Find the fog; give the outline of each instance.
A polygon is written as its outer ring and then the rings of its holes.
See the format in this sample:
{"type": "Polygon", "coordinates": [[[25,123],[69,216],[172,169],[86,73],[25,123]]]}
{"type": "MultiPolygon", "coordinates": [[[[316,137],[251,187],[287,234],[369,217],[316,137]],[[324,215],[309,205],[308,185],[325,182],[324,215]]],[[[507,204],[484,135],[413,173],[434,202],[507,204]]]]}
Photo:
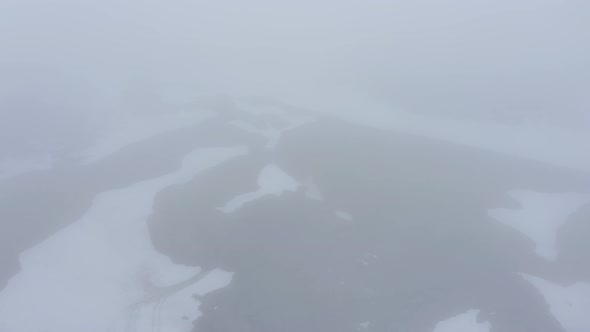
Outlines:
{"type": "Polygon", "coordinates": [[[590,204],[590,2],[579,0],[368,0],[364,1],[176,0],[2,0],[0,8],[0,332],[57,331],[356,331],[542,331],[579,332],[590,329],[584,313],[590,311],[590,272],[587,268],[590,204]]]}
{"type": "Polygon", "coordinates": [[[111,114],[130,110],[122,101],[133,92],[149,95],[173,94],[180,89],[184,94],[213,93],[271,96],[312,108],[342,108],[354,99],[392,109],[479,118],[496,112],[500,118],[524,117],[572,127],[587,121],[588,96],[584,88],[589,84],[588,53],[589,10],[587,2],[559,0],[495,1],[430,0],[412,1],[355,1],[324,2],[224,1],[23,1],[5,0],[1,5],[2,131],[41,135],[48,125],[60,131],[75,132],[81,126],[97,126],[111,114]],[[31,121],[45,124],[31,133],[31,121]]]}

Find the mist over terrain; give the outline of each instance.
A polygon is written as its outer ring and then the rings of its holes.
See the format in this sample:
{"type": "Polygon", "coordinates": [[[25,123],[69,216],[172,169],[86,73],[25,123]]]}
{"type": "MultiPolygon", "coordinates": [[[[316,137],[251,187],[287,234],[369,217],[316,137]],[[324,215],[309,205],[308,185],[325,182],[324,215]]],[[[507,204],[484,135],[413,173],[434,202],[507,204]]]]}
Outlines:
{"type": "Polygon", "coordinates": [[[94,128],[124,112],[163,112],[154,103],[162,97],[177,101],[191,99],[202,93],[221,93],[235,96],[264,95],[322,110],[348,108],[360,113],[379,107],[392,110],[510,121],[535,120],[566,126],[579,126],[581,121],[588,124],[586,88],[590,75],[587,63],[590,8],[585,1],[548,0],[504,1],[421,0],[417,1],[299,1],[295,2],[255,1],[84,1],[25,1],[7,0],[0,3],[2,55],[0,63],[2,94],[2,132],[24,132],[42,137],[45,130],[63,131],[78,135],[79,126],[94,128]],[[31,123],[42,123],[33,132],[31,123]]]}
{"type": "Polygon", "coordinates": [[[294,1],[182,0],[4,0],[0,2],[0,332],[237,331],[241,332],[354,331],[455,332],[590,332],[590,328],[590,168],[590,2],[579,0],[391,0],[294,1]]]}

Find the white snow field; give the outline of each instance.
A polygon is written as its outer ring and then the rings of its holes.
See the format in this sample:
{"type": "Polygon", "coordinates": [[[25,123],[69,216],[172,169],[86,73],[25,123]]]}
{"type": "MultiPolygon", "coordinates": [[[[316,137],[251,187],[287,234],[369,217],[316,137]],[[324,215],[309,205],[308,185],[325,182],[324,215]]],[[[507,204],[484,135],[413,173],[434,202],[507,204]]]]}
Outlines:
{"type": "Polygon", "coordinates": [[[576,283],[566,286],[557,285],[535,276],[523,274],[522,277],[536,287],[543,296],[550,307],[551,312],[567,332],[585,332],[590,331],[590,283],[576,283]]]}
{"type": "Polygon", "coordinates": [[[433,332],[489,332],[491,328],[491,324],[488,322],[477,322],[477,317],[479,313],[479,310],[472,309],[462,314],[458,315],[437,323],[433,332]]]}
{"type": "Polygon", "coordinates": [[[569,216],[575,212],[585,204],[590,202],[590,196],[586,194],[568,193],[564,193],[550,194],[524,190],[512,190],[507,194],[519,203],[520,207],[516,209],[492,209],[488,211],[489,216],[498,221],[515,229],[529,237],[535,243],[536,253],[540,256],[548,260],[555,260],[558,256],[558,252],[556,240],[558,231],[566,222],[569,216]]]}
{"type": "Polygon", "coordinates": [[[248,153],[244,147],[198,149],[188,154],[177,171],[124,188],[101,193],[96,196],[91,207],[82,218],[20,255],[21,271],[12,278],[0,295],[0,331],[39,332],[59,332],[152,331],[148,326],[162,332],[173,332],[191,331],[192,321],[198,317],[198,302],[191,297],[193,293],[203,294],[227,285],[232,277],[231,273],[218,270],[211,271],[203,280],[184,289],[162,301],[146,301],[157,287],[171,286],[188,279],[200,272],[200,268],[173,264],[166,256],[157,252],[152,245],[146,221],[152,211],[152,205],[157,193],[168,186],[188,181],[200,172],[233,158],[248,153]]]}
{"type": "Polygon", "coordinates": [[[129,145],[136,143],[163,133],[195,125],[212,117],[214,113],[202,110],[197,112],[173,112],[166,114],[152,115],[150,116],[146,115],[117,119],[112,126],[100,134],[95,144],[87,150],[83,152],[81,164],[90,164],[101,160],[129,145]]]}
{"type": "Polygon", "coordinates": [[[279,196],[283,193],[289,191],[294,192],[300,187],[300,183],[287,174],[277,166],[273,164],[269,164],[261,170],[258,176],[258,188],[256,191],[238,195],[229,201],[222,207],[217,209],[225,213],[231,213],[241,208],[245,204],[263,197],[269,195],[279,196]]]}

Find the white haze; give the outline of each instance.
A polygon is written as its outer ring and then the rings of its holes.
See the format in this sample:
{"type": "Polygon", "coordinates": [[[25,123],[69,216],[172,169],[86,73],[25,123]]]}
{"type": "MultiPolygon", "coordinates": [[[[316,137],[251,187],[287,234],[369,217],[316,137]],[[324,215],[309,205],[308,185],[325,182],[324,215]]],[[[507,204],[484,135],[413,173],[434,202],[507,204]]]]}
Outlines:
{"type": "Polygon", "coordinates": [[[265,95],[314,109],[336,111],[346,108],[362,114],[377,109],[448,115],[471,119],[503,117],[577,128],[588,121],[589,50],[590,10],[587,2],[570,0],[483,1],[448,0],[388,1],[195,1],[184,0],[162,1],[64,1],[4,0],[0,5],[0,110],[3,151],[17,154],[48,147],[57,150],[88,143],[88,131],[119,118],[122,112],[155,112],[164,100],[190,99],[201,94],[221,93],[233,96],[265,95]],[[15,141],[26,147],[14,149],[15,141]]]}
{"type": "MultiPolygon", "coordinates": [[[[417,303],[432,298],[429,332],[501,331],[511,311],[521,308],[534,324],[555,324],[546,331],[590,331],[589,272],[583,263],[587,226],[590,188],[584,187],[590,170],[590,1],[584,0],[106,0],[0,0],[0,332],[60,332],[129,330],[128,324],[143,330],[190,331],[201,316],[225,322],[223,315],[215,316],[215,290],[231,289],[219,296],[247,314],[262,309],[283,313],[266,289],[279,288],[302,304],[289,320],[317,304],[299,293],[300,281],[284,267],[295,261],[300,270],[316,277],[317,292],[364,289],[347,260],[357,260],[363,271],[374,271],[377,285],[393,270],[400,284],[397,294],[419,288],[417,303]],[[455,275],[469,281],[457,288],[475,299],[472,307],[437,307],[451,291],[435,289],[463,283],[455,275]],[[324,246],[342,236],[342,246],[331,248],[335,262],[323,262],[324,246]],[[402,267],[381,263],[415,250],[402,267]],[[285,236],[281,231],[301,218],[309,222],[285,236]],[[235,293],[254,303],[231,303],[235,293]],[[188,261],[209,258],[202,266],[183,265],[188,261]],[[257,265],[258,254],[277,266],[257,265]],[[182,252],[183,246],[214,252],[182,252]],[[332,234],[333,229],[355,229],[350,233],[332,234]],[[398,212],[384,217],[379,209],[398,212]],[[171,292],[158,300],[157,291],[171,292]],[[260,213],[273,219],[270,227],[260,213]],[[269,234],[253,234],[261,228],[269,234]]],[[[357,331],[371,331],[381,312],[379,308],[354,324],[357,331]]]]}

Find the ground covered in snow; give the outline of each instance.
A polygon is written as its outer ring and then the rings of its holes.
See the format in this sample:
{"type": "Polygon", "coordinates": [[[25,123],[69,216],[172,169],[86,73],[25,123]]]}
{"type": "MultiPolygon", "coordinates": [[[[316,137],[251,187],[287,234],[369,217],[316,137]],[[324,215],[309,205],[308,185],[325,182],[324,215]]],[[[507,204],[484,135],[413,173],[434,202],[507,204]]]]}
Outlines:
{"type": "MultiPolygon", "coordinates": [[[[584,263],[588,257],[590,182],[585,156],[576,155],[577,147],[543,154],[535,140],[537,129],[490,125],[476,127],[434,118],[394,118],[397,122],[379,121],[379,117],[343,120],[301,111],[273,102],[239,100],[220,109],[174,117],[149,117],[136,122],[122,123],[105,134],[75,162],[54,164],[38,162],[7,163],[0,184],[0,217],[14,225],[0,235],[0,331],[28,332],[121,331],[238,331],[242,332],[289,331],[580,332],[589,330],[590,269],[584,263]],[[518,144],[491,145],[493,136],[506,135],[518,144]]],[[[562,143],[573,137],[553,130],[562,143]]]]}
{"type": "MultiPolygon", "coordinates": [[[[125,188],[99,194],[94,200],[90,208],[82,218],[36,246],[22,253],[20,257],[21,271],[13,277],[0,295],[0,326],[7,331],[124,331],[126,326],[135,326],[144,331],[151,322],[151,312],[144,310],[142,300],[150,296],[150,288],[170,286],[199,273],[199,268],[175,265],[170,260],[153,249],[147,227],[146,220],[151,212],[151,206],[156,194],[165,187],[187,181],[200,172],[233,157],[247,153],[246,148],[214,148],[197,150],[189,154],[178,171],[125,188]],[[128,311],[137,311],[135,317],[129,316],[128,311]]],[[[173,297],[154,310],[164,318],[158,324],[166,331],[189,329],[198,312],[197,305],[189,292],[182,300],[173,297]],[[184,299],[185,306],[177,306],[184,299]]],[[[201,294],[214,290],[216,286],[209,289],[200,289],[201,294]]],[[[218,272],[217,278],[228,278],[218,272]]]]}

